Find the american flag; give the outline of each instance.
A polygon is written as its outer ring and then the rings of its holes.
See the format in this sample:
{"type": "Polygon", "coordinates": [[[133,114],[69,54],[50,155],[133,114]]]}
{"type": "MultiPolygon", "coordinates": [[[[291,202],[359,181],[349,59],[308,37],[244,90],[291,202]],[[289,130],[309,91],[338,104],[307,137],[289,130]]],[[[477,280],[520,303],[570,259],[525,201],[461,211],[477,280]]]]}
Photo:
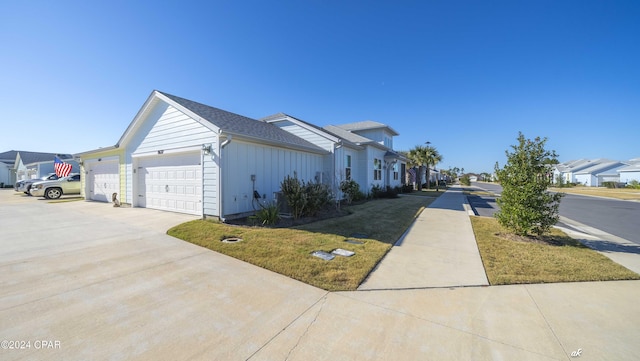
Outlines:
{"type": "Polygon", "coordinates": [[[56,156],[54,158],[54,168],[55,172],[58,177],[65,177],[69,175],[72,169],[72,165],[61,160],[56,156]]]}

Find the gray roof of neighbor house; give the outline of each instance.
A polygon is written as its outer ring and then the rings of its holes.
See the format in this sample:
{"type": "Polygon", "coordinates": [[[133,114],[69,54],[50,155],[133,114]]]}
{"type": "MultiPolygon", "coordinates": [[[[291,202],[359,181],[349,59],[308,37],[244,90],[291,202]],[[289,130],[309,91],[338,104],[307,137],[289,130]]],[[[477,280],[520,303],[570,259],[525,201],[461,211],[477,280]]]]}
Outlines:
{"type": "Polygon", "coordinates": [[[368,130],[375,129],[386,129],[390,131],[395,136],[399,135],[399,133],[389,126],[385,124],[369,120],[365,121],[350,123],[339,125],[337,127],[350,131],[368,130]]]}
{"type": "Polygon", "coordinates": [[[18,151],[13,150],[1,153],[0,154],[0,161],[13,165],[15,162],[18,152],[18,151]]]}
{"type": "Polygon", "coordinates": [[[71,159],[74,157],[70,154],[52,153],[44,153],[32,152],[18,151],[23,164],[29,164],[49,161],[53,162],[56,156],[62,159],[71,159]]]}
{"type": "Polygon", "coordinates": [[[606,160],[608,161],[599,162],[592,164],[590,167],[582,169],[576,172],[576,174],[599,174],[615,168],[623,167],[627,165],[627,164],[621,162],[606,160]]]}
{"type": "Polygon", "coordinates": [[[163,95],[218,127],[224,132],[233,135],[243,136],[273,143],[308,149],[316,152],[327,153],[323,149],[274,125],[199,103],[163,92],[157,91],[158,93],[163,95]]]}
{"type": "Polygon", "coordinates": [[[74,157],[70,154],[52,153],[33,152],[27,151],[18,151],[12,150],[4,153],[0,153],[0,160],[11,165],[14,165],[17,159],[18,153],[23,164],[30,164],[40,162],[53,161],[55,156],[57,156],[61,159],[71,159],[74,157]]]}

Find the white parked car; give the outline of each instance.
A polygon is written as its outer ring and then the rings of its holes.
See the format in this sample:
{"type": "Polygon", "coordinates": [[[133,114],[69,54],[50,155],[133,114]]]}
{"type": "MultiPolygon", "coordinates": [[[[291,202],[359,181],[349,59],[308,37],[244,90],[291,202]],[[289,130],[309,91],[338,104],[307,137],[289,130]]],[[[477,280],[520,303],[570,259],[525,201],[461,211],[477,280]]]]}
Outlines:
{"type": "Polygon", "coordinates": [[[71,175],[56,180],[44,181],[33,183],[30,190],[30,194],[33,196],[43,197],[49,199],[59,199],[62,195],[73,194],[80,194],[80,174],[69,174],[71,175]]]}

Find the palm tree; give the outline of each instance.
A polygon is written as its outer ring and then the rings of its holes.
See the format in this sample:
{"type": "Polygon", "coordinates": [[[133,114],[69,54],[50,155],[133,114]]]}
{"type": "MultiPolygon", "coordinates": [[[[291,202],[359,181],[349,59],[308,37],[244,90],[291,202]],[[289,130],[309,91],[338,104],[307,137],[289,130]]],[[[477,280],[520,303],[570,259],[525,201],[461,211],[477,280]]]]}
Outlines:
{"type": "Polygon", "coordinates": [[[424,162],[423,156],[424,150],[422,146],[418,145],[408,151],[406,155],[408,160],[409,167],[418,167],[418,171],[416,175],[416,181],[418,185],[416,190],[420,190],[422,185],[421,180],[422,169],[424,162]]]}
{"type": "Polygon", "coordinates": [[[430,180],[429,173],[430,169],[429,166],[432,165],[435,167],[437,163],[441,162],[443,159],[442,155],[440,155],[436,148],[429,145],[425,147],[424,160],[426,161],[427,171],[426,175],[427,181],[427,189],[431,188],[430,187],[430,180]]]}
{"type": "Polygon", "coordinates": [[[426,167],[426,178],[427,188],[429,188],[429,170],[429,166],[432,165],[434,166],[438,163],[442,161],[443,157],[439,153],[436,148],[428,145],[424,146],[419,145],[411,149],[407,154],[410,166],[419,166],[418,170],[417,179],[420,190],[422,185],[421,178],[422,170],[425,165],[426,167]]]}

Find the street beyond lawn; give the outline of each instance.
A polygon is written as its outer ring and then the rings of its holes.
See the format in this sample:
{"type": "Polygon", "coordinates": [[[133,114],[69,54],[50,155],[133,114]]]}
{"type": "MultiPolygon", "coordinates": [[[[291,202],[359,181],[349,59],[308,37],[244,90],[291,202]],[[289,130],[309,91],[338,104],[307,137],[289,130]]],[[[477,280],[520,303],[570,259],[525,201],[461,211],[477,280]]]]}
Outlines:
{"type": "Polygon", "coordinates": [[[423,191],[404,195],[395,199],[380,199],[345,208],[352,214],[341,217],[323,220],[290,228],[271,228],[236,226],[205,220],[198,220],[182,224],[169,230],[167,234],[287,276],[326,290],[334,291],[355,290],[358,286],[408,228],[420,212],[443,192],[423,191]],[[338,248],[355,252],[355,256],[347,257],[336,256],[331,262],[310,255],[315,251],[331,252],[338,248]],[[225,243],[220,240],[232,237],[242,238],[241,242],[225,243]],[[362,244],[349,243],[344,240],[362,242],[362,244]],[[359,234],[360,238],[354,238],[354,234],[359,234]]]}

